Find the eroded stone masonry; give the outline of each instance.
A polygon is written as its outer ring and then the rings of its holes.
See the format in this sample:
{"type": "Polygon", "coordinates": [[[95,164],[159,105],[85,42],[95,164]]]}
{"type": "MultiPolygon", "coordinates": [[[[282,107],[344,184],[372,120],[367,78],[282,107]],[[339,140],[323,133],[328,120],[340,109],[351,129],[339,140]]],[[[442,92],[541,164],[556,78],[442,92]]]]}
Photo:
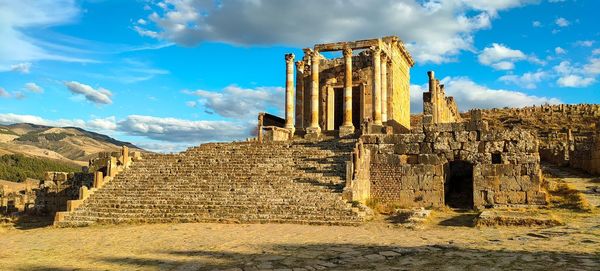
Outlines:
{"type": "Polygon", "coordinates": [[[448,96],[432,71],[428,73],[429,89],[423,96],[424,113],[411,124],[409,87],[410,70],[415,63],[399,37],[384,37],[377,39],[321,44],[304,50],[304,55],[297,60],[293,54],[285,54],[286,72],[285,114],[283,118],[262,112],[258,117],[257,136],[245,142],[205,144],[178,154],[148,154],[124,163],[121,171],[95,173],[96,179],[104,181],[90,193],[82,188],[80,199],[69,206],[69,211],[57,215],[57,225],[65,226],[130,222],[239,222],[262,223],[272,222],[352,225],[368,219],[370,214],[366,202],[381,202],[403,207],[422,207],[491,208],[499,206],[545,205],[548,197],[541,187],[543,180],[540,168],[540,158],[583,168],[597,169],[598,147],[597,126],[545,131],[547,127],[561,126],[564,119],[555,115],[598,116],[598,107],[545,106],[514,111],[474,110],[461,114],[453,98],[448,96]],[[531,112],[541,120],[540,125],[526,124],[531,112]],[[327,59],[321,52],[341,52],[341,57],[327,59]],[[108,181],[102,174],[110,174],[108,181]]]}

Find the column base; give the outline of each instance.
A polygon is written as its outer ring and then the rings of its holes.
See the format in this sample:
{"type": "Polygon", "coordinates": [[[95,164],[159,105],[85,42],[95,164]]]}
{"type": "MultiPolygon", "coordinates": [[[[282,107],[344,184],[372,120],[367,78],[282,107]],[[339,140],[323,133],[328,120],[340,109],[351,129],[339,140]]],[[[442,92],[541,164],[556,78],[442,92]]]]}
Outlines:
{"type": "Polygon", "coordinates": [[[370,124],[368,127],[368,134],[380,134],[384,133],[384,129],[383,131],[384,126],[382,125],[374,124],[370,124]]]}
{"type": "Polygon", "coordinates": [[[319,140],[321,137],[321,128],[319,127],[307,127],[306,130],[305,139],[310,140],[319,140]]]}
{"type": "Polygon", "coordinates": [[[355,133],[355,128],[353,125],[350,125],[346,126],[340,126],[339,129],[339,136],[340,138],[349,137],[353,136],[355,133]]]}
{"type": "Polygon", "coordinates": [[[291,126],[293,127],[283,127],[286,129],[290,131],[290,136],[289,138],[290,140],[293,139],[293,138],[295,134],[295,127],[291,126]]]}

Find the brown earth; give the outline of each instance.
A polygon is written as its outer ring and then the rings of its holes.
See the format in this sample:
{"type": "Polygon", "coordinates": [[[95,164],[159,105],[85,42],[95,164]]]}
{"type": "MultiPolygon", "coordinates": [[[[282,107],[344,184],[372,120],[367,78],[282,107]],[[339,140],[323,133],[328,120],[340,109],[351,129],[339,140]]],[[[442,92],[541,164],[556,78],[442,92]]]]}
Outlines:
{"type": "MultiPolygon", "coordinates": [[[[387,217],[382,217],[358,227],[293,225],[283,224],[174,224],[96,226],[82,228],[34,228],[25,224],[0,229],[0,270],[262,270],[435,270],[600,270],[600,216],[596,207],[587,212],[553,206],[549,211],[565,223],[559,227],[472,227],[476,212],[435,211],[427,223],[415,228],[408,228],[387,217]]],[[[576,182],[595,183],[596,178],[581,175],[574,179],[571,174],[562,169],[545,169],[554,171],[553,181],[569,183],[576,182]]]]}

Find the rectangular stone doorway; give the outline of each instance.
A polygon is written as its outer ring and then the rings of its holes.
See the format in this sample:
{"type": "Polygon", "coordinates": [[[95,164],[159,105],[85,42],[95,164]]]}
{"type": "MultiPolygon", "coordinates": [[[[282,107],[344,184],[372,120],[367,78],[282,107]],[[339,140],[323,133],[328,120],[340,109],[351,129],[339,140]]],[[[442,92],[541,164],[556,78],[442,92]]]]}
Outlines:
{"type": "MultiPolygon", "coordinates": [[[[334,130],[339,130],[339,127],[343,124],[344,108],[344,88],[334,88],[333,95],[333,105],[334,109],[333,112],[333,116],[327,116],[333,118],[333,124],[334,130]]],[[[352,121],[355,129],[360,129],[361,117],[361,94],[361,90],[360,86],[355,86],[352,90],[352,121]]]]}
{"type": "Polygon", "coordinates": [[[473,202],[473,164],[468,161],[452,161],[445,165],[444,199],[446,205],[453,208],[466,209],[472,209],[474,205],[473,202]]]}

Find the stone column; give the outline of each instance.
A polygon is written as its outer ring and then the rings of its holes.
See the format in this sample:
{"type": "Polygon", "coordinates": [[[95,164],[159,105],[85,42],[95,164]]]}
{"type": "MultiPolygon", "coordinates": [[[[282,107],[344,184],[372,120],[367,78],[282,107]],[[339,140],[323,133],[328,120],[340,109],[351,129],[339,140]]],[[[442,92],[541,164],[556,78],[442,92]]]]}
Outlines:
{"type": "Polygon", "coordinates": [[[387,69],[388,59],[386,55],[382,55],[381,68],[381,85],[382,109],[381,114],[382,122],[386,122],[387,120],[387,108],[388,110],[387,101],[388,88],[387,81],[387,69]]]}
{"type": "Polygon", "coordinates": [[[305,128],[304,119],[304,67],[304,61],[297,61],[296,64],[296,110],[295,114],[296,122],[296,127],[301,128],[305,128]]]}
{"type": "Polygon", "coordinates": [[[437,89],[435,75],[433,71],[428,71],[429,83],[429,91],[431,96],[430,97],[432,106],[431,110],[432,118],[432,123],[436,123],[438,122],[437,115],[437,109],[438,111],[437,104],[437,89]]]}
{"type": "Polygon", "coordinates": [[[285,54],[286,68],[286,98],[285,102],[286,106],[285,111],[285,128],[291,131],[290,138],[292,138],[295,131],[294,120],[294,73],[293,75],[294,69],[294,54],[285,54]]]}
{"type": "Polygon", "coordinates": [[[316,51],[309,51],[311,58],[311,116],[310,125],[307,129],[307,134],[320,134],[321,130],[319,123],[319,70],[320,54],[316,51]]]}
{"type": "Polygon", "coordinates": [[[339,127],[339,133],[340,137],[343,137],[354,134],[355,128],[353,125],[352,114],[352,98],[353,100],[352,93],[353,82],[352,73],[352,48],[346,48],[343,50],[343,54],[345,62],[345,69],[344,92],[344,112],[343,123],[341,127],[339,127]]]}
{"type": "Polygon", "coordinates": [[[372,93],[373,107],[373,125],[382,125],[381,104],[382,103],[381,96],[381,59],[380,57],[381,53],[381,49],[377,46],[373,46],[371,49],[373,60],[373,89],[372,93]]]}

